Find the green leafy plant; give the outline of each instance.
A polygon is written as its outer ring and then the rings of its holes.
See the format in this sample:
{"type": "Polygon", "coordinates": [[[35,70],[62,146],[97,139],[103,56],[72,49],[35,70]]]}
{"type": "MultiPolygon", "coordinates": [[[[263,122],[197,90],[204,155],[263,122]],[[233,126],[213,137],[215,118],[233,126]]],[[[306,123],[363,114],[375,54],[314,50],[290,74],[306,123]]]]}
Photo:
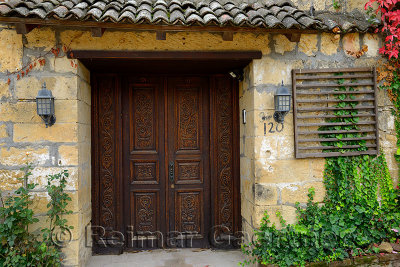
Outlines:
{"type": "Polygon", "coordinates": [[[340,157],[326,159],[324,174],[324,181],[326,189],[326,194],[323,205],[312,202],[315,194],[314,189],[309,190],[308,201],[305,207],[301,207],[299,203],[296,204],[298,223],[289,226],[278,213],[282,228],[280,229],[270,222],[268,214],[265,213],[260,229],[255,232],[255,240],[249,244],[242,246],[243,252],[254,259],[241,263],[245,265],[255,261],[265,264],[273,264],[281,266],[304,265],[309,262],[332,261],[354,256],[376,253],[372,245],[383,240],[394,241],[397,237],[397,232],[392,230],[400,226],[400,212],[398,208],[398,202],[399,190],[393,186],[386,163],[384,153],[376,157],[372,156],[340,157]]]}
{"type": "Polygon", "coordinates": [[[47,207],[49,208],[48,213],[50,224],[49,228],[42,229],[42,235],[31,233],[28,228],[39,221],[34,217],[34,213],[31,207],[33,203],[33,198],[32,191],[36,188],[37,184],[30,182],[30,178],[32,169],[32,165],[27,163],[26,167],[22,169],[25,173],[21,181],[22,185],[10,196],[6,197],[0,193],[1,206],[0,207],[0,240],[1,244],[0,251],[0,266],[11,266],[15,267],[24,266],[60,266],[62,258],[60,248],[56,242],[54,242],[55,228],[59,226],[61,235],[71,228],[67,226],[67,221],[61,215],[71,213],[66,209],[67,203],[70,199],[64,191],[66,184],[66,179],[68,176],[68,172],[64,171],[58,174],[49,176],[47,187],[48,193],[51,199],[47,207]],[[58,181],[58,186],[53,183],[58,181]]]}
{"type": "MultiPolygon", "coordinates": [[[[354,139],[366,136],[366,133],[357,132],[359,129],[358,123],[360,118],[358,116],[358,110],[354,109],[359,103],[356,99],[355,95],[351,93],[357,90],[351,86],[343,86],[345,79],[339,77],[343,75],[343,73],[337,73],[338,77],[337,82],[339,86],[335,91],[338,92],[344,92],[335,95],[335,100],[339,101],[334,107],[339,108],[333,112],[336,117],[332,118],[328,118],[324,121],[333,125],[323,126],[318,129],[321,131],[342,131],[342,133],[324,134],[320,134],[320,138],[335,138],[338,140],[332,141],[325,141],[320,143],[324,146],[331,147],[336,147],[333,149],[324,149],[323,152],[332,152],[339,151],[343,153],[349,151],[355,151],[353,150],[363,151],[367,150],[366,144],[366,140],[351,140],[354,139]],[[346,125],[339,125],[344,124],[346,125]]],[[[352,78],[350,83],[355,83],[358,81],[352,78]]]]}

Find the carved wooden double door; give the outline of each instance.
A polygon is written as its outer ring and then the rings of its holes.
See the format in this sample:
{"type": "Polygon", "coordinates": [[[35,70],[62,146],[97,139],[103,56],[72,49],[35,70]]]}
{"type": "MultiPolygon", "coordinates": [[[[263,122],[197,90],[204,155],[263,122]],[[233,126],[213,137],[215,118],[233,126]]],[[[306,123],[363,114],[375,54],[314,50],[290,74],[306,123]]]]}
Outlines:
{"type": "Polygon", "coordinates": [[[93,240],[103,237],[101,245],[114,247],[118,246],[129,249],[168,247],[208,247],[212,245],[220,231],[233,233],[239,229],[240,225],[238,178],[238,150],[236,82],[225,76],[140,76],[96,75],[93,82],[94,87],[93,106],[93,163],[93,225],[102,229],[93,240]]]}

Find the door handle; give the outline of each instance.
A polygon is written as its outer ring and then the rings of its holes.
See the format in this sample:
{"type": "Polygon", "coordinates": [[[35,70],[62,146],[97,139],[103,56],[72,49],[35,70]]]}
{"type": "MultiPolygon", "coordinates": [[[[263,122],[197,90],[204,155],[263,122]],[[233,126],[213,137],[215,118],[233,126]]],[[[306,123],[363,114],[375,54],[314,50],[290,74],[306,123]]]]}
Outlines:
{"type": "Polygon", "coordinates": [[[168,174],[170,182],[173,183],[174,181],[174,162],[172,161],[169,162],[169,167],[168,174]]]}

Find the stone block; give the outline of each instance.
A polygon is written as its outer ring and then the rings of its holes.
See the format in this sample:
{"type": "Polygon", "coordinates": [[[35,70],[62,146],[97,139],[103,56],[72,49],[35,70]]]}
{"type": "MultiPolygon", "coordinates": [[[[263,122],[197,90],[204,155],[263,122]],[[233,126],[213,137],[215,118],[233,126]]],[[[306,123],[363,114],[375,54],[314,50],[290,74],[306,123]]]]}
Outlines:
{"type": "Polygon", "coordinates": [[[56,99],[55,102],[55,109],[56,123],[74,123],[78,122],[79,118],[78,116],[79,110],[79,102],[81,101],[75,100],[70,100],[56,99]]]}
{"type": "Polygon", "coordinates": [[[296,184],[288,184],[283,186],[281,190],[282,202],[284,204],[295,204],[296,202],[305,203],[307,202],[308,198],[307,193],[308,195],[308,190],[313,187],[315,190],[314,202],[322,202],[324,198],[325,194],[325,188],[323,183],[322,181],[320,182],[316,182],[296,184]]]}
{"type": "Polygon", "coordinates": [[[64,256],[62,261],[64,266],[78,266],[79,264],[79,258],[80,242],[79,240],[75,240],[68,243],[68,244],[66,247],[62,248],[62,252],[64,256]]]}
{"type": "Polygon", "coordinates": [[[14,125],[14,142],[43,142],[47,141],[52,142],[78,142],[78,128],[77,124],[71,123],[56,123],[52,126],[47,128],[44,123],[38,124],[33,124],[27,123],[14,125]]]}
{"type": "Polygon", "coordinates": [[[299,51],[304,53],[308,56],[310,56],[315,55],[315,54],[318,50],[317,44],[318,42],[318,38],[317,40],[318,35],[316,34],[302,34],[298,45],[299,49],[299,51]]]}
{"type": "Polygon", "coordinates": [[[374,34],[366,33],[363,38],[363,44],[368,46],[368,51],[364,54],[368,57],[374,57],[378,56],[379,52],[379,48],[381,47],[380,42],[380,38],[378,34],[374,34]]]}
{"type": "Polygon", "coordinates": [[[386,132],[389,132],[394,131],[395,127],[394,121],[394,117],[392,115],[390,111],[382,111],[379,113],[378,120],[378,126],[379,130],[386,132]]]}
{"type": "Polygon", "coordinates": [[[50,160],[49,152],[47,148],[38,148],[28,147],[24,148],[10,147],[2,147],[0,150],[0,164],[8,166],[24,166],[27,162],[31,162],[34,166],[46,164],[45,163],[50,160]]]}
{"type": "Polygon", "coordinates": [[[59,160],[60,160],[62,165],[78,165],[78,146],[74,145],[73,146],[67,145],[63,145],[58,148],[59,156],[59,160]]]}
{"type": "Polygon", "coordinates": [[[323,175],[325,168],[325,160],[326,159],[322,158],[311,159],[311,165],[312,179],[321,180],[323,179],[323,175]]]}
{"type": "Polygon", "coordinates": [[[266,136],[263,136],[259,137],[255,137],[255,144],[254,151],[256,160],[260,158],[272,160],[273,159],[277,159],[279,154],[278,147],[278,138],[274,137],[266,136]]]}
{"type": "Polygon", "coordinates": [[[31,182],[38,184],[37,190],[43,190],[45,185],[47,185],[48,176],[56,174],[66,170],[68,171],[69,175],[66,180],[67,180],[67,185],[65,189],[65,190],[74,191],[78,189],[78,168],[76,167],[37,167],[32,170],[32,174],[30,177],[31,182]]]}
{"type": "Polygon", "coordinates": [[[285,52],[289,52],[293,51],[296,47],[296,42],[293,42],[289,41],[287,37],[281,34],[278,34],[273,36],[274,44],[274,48],[276,53],[281,54],[283,55],[285,52]]]}
{"type": "Polygon", "coordinates": [[[250,159],[246,157],[240,157],[240,165],[241,179],[245,178],[250,179],[252,179],[252,170],[251,159],[250,159]]]}
{"type": "Polygon", "coordinates": [[[344,53],[348,56],[351,57],[357,57],[354,55],[349,54],[351,53],[357,53],[360,49],[359,34],[357,33],[349,33],[344,35],[342,40],[344,53]]]}
{"type": "Polygon", "coordinates": [[[23,46],[22,41],[22,35],[17,34],[15,30],[2,29],[0,32],[0,47],[2,48],[0,51],[0,72],[5,72],[7,71],[12,72],[22,67],[23,46]]]}
{"type": "Polygon", "coordinates": [[[254,221],[254,226],[259,229],[261,221],[264,216],[264,214],[265,210],[268,214],[270,222],[270,225],[275,224],[275,226],[279,229],[283,228],[282,227],[282,226],[279,219],[276,215],[276,212],[280,212],[283,218],[286,222],[286,224],[293,224],[297,221],[297,217],[296,210],[295,208],[291,206],[281,205],[278,205],[274,206],[255,206],[254,221]]]}
{"type": "Polygon", "coordinates": [[[84,166],[85,165],[90,166],[91,160],[91,145],[89,142],[85,142],[83,143],[79,143],[78,145],[79,159],[78,163],[80,166],[84,166]]]}
{"type": "Polygon", "coordinates": [[[89,105],[91,105],[91,88],[90,84],[82,79],[79,79],[78,84],[78,99],[89,105]]]}
{"type": "Polygon", "coordinates": [[[284,183],[303,182],[311,179],[310,159],[300,159],[278,160],[256,159],[255,164],[256,182],[261,183],[267,183],[271,184],[278,183],[284,183]]]}
{"type": "Polygon", "coordinates": [[[84,124],[90,125],[91,119],[91,106],[86,103],[82,101],[78,101],[78,118],[77,122],[84,124]]]}
{"type": "Polygon", "coordinates": [[[0,127],[0,139],[4,138],[8,138],[9,136],[9,134],[7,130],[7,125],[3,124],[1,124],[0,127]]]}
{"type": "Polygon", "coordinates": [[[322,33],[321,36],[321,51],[323,54],[330,55],[336,54],[338,51],[340,40],[340,35],[337,35],[329,33],[322,33]]]}
{"type": "Polygon", "coordinates": [[[11,96],[10,94],[9,85],[8,85],[6,80],[0,80],[0,99],[5,98],[7,98],[11,96]]]}
{"type": "Polygon", "coordinates": [[[285,85],[291,84],[291,70],[301,68],[303,67],[303,62],[300,60],[292,60],[274,59],[266,56],[261,59],[253,61],[254,86],[262,84],[270,84],[278,86],[282,84],[282,80],[285,85]]]}
{"type": "Polygon", "coordinates": [[[251,201],[247,199],[243,199],[241,205],[241,216],[247,221],[251,223],[253,219],[252,218],[254,215],[254,211],[255,205],[251,201]]]}
{"type": "Polygon", "coordinates": [[[51,90],[53,95],[55,98],[55,103],[57,103],[57,100],[64,99],[77,99],[78,77],[66,77],[61,75],[57,77],[44,77],[40,78],[32,76],[25,77],[21,79],[16,82],[16,94],[17,98],[22,99],[35,99],[39,90],[41,89],[44,82],[46,83],[47,89],[51,90]]]}
{"type": "Polygon", "coordinates": [[[63,57],[61,57],[55,58],[54,63],[54,68],[55,72],[62,73],[70,73],[77,74],[78,72],[78,67],[74,67],[76,66],[74,65],[78,63],[78,60],[74,59],[70,59],[65,56],[63,57]]]}
{"type": "Polygon", "coordinates": [[[268,110],[274,109],[274,97],[276,89],[276,87],[275,86],[267,85],[260,85],[254,88],[254,109],[257,110],[268,110]]]}
{"type": "Polygon", "coordinates": [[[244,147],[244,156],[253,160],[255,151],[254,152],[255,144],[255,138],[253,137],[245,137],[244,140],[245,140],[244,147]]]}
{"type": "Polygon", "coordinates": [[[278,196],[277,189],[275,186],[268,184],[269,185],[256,183],[253,188],[254,190],[255,205],[262,205],[264,206],[269,205],[277,205],[278,203],[278,196]]]}
{"type": "Polygon", "coordinates": [[[91,137],[91,126],[86,124],[83,124],[79,123],[78,126],[78,140],[81,144],[83,142],[90,143],[91,137]]]}
{"type": "Polygon", "coordinates": [[[27,34],[24,35],[26,39],[25,47],[32,49],[41,48],[42,48],[46,51],[50,51],[56,44],[55,31],[52,29],[48,27],[42,27],[40,28],[36,28],[27,34]]]}
{"type": "Polygon", "coordinates": [[[390,99],[388,93],[388,91],[384,89],[379,89],[377,90],[377,94],[378,106],[381,107],[388,107],[393,105],[393,104],[390,99]]]}
{"type": "Polygon", "coordinates": [[[19,170],[6,170],[2,169],[4,170],[0,170],[0,191],[5,191],[14,190],[18,188],[23,185],[23,181],[20,179],[24,177],[24,172],[19,170]]]}

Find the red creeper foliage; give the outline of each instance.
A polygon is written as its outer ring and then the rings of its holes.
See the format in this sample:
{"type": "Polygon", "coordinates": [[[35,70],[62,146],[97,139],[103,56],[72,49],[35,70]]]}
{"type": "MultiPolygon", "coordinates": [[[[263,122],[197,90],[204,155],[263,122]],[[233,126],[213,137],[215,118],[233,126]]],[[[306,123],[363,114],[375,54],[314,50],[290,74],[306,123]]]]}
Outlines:
{"type": "Polygon", "coordinates": [[[380,53],[389,57],[389,59],[397,59],[399,55],[400,47],[400,10],[399,6],[400,4],[400,0],[370,0],[365,4],[365,9],[371,12],[374,11],[373,17],[376,17],[380,15],[380,19],[383,26],[377,30],[382,32],[385,36],[384,42],[384,46],[380,48],[379,53],[380,53]],[[373,5],[375,1],[378,6],[375,11],[373,5]]]}

